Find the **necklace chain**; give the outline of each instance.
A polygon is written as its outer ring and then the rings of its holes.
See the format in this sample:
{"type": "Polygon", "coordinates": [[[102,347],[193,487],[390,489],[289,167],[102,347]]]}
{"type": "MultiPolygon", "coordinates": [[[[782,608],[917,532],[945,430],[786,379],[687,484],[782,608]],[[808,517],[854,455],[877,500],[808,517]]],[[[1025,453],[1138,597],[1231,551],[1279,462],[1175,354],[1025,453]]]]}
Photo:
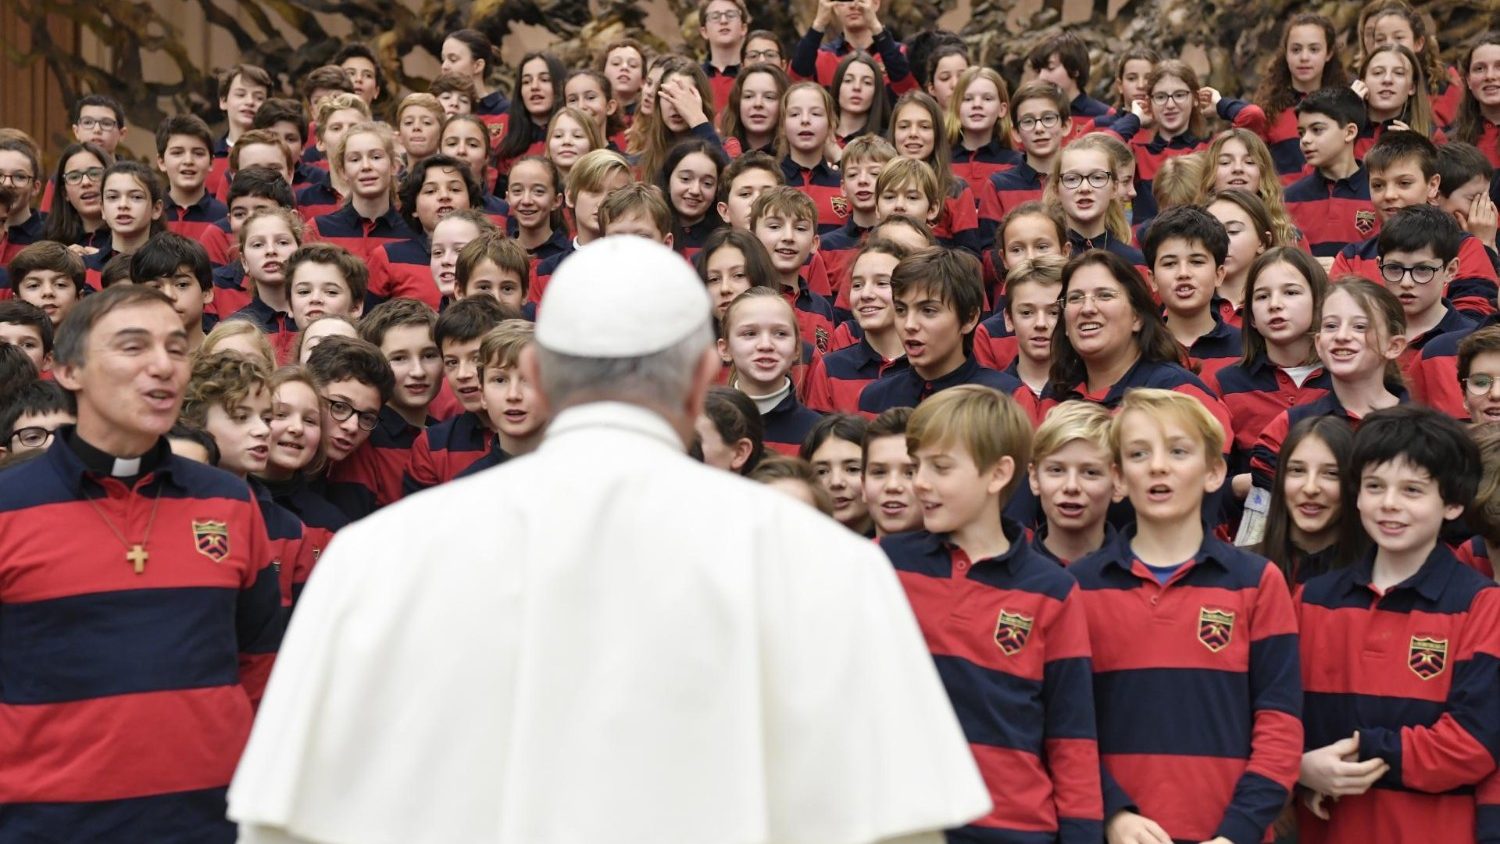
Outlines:
{"type": "Polygon", "coordinates": [[[84,500],[91,508],[126,550],[126,560],[134,565],[136,574],[142,574],[149,555],[144,546],[149,540],[154,524],[163,488],[159,486],[153,501],[151,512],[142,538],[139,543],[131,543],[106,515],[93,498],[85,495],[84,500]]]}

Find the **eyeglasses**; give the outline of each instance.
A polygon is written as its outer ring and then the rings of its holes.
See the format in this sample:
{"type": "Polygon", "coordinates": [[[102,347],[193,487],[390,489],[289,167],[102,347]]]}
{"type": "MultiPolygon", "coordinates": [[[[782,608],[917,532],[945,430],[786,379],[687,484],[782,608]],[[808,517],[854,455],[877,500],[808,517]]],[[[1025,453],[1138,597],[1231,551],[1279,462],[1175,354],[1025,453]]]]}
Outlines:
{"type": "Polygon", "coordinates": [[[1393,262],[1383,261],[1378,264],[1382,278],[1386,281],[1393,284],[1401,282],[1408,273],[1415,284],[1426,284],[1431,282],[1443,267],[1423,264],[1408,266],[1393,262]]]}
{"type": "Polygon", "coordinates": [[[1093,291],[1072,291],[1060,299],[1063,305],[1070,308],[1079,308],[1087,301],[1092,300],[1098,306],[1108,305],[1120,299],[1122,294],[1115,290],[1106,288],[1093,291]]]}
{"type": "Polygon", "coordinates": [[[1114,174],[1108,171],[1095,171],[1087,174],[1081,174],[1074,172],[1063,173],[1060,177],[1060,182],[1063,188],[1070,190],[1074,190],[1080,187],[1085,181],[1092,187],[1096,189],[1102,189],[1115,180],[1114,174]]]}
{"type": "Polygon", "coordinates": [[[723,22],[732,22],[740,19],[740,14],[738,10],[721,11],[709,12],[704,16],[705,20],[712,23],[723,22]]]}
{"type": "Polygon", "coordinates": [[[63,173],[63,178],[67,184],[78,184],[85,180],[92,182],[97,183],[102,179],[105,171],[103,167],[92,167],[87,169],[77,170],[73,170],[63,173]]]}
{"type": "Polygon", "coordinates": [[[1151,94],[1151,99],[1154,105],[1164,105],[1170,100],[1180,105],[1189,102],[1192,96],[1192,92],[1187,90],[1181,90],[1173,92],[1159,92],[1151,94]]]}
{"type": "Polygon", "coordinates": [[[366,431],[372,431],[377,427],[379,418],[377,413],[366,411],[357,411],[350,403],[343,401],[322,396],[320,397],[327,406],[330,415],[337,421],[346,421],[352,416],[357,415],[359,429],[366,431]]]}
{"type": "Polygon", "coordinates": [[[779,62],[782,56],[779,50],[773,49],[762,50],[746,51],[744,55],[744,60],[747,64],[761,62],[772,63],[779,62]]]}
{"type": "Polygon", "coordinates": [[[34,178],[31,174],[19,173],[0,173],[0,183],[8,183],[15,186],[24,186],[31,183],[34,178]]]}
{"type": "Polygon", "coordinates": [[[28,426],[14,430],[12,440],[24,447],[33,449],[45,447],[53,438],[55,429],[50,429],[39,426],[28,426]]]}
{"type": "Polygon", "coordinates": [[[1496,383],[1500,383],[1500,379],[1495,376],[1486,374],[1475,374],[1461,380],[1469,394],[1477,396],[1488,394],[1496,383]]]}
{"type": "Polygon", "coordinates": [[[1039,116],[1028,116],[1017,120],[1017,126],[1023,131],[1032,131],[1039,124],[1044,128],[1049,129],[1057,127],[1061,121],[1061,115],[1055,112],[1047,112],[1039,116]]]}
{"type": "Polygon", "coordinates": [[[81,128],[88,130],[99,128],[108,131],[113,130],[119,126],[118,122],[111,118],[103,118],[83,117],[78,120],[77,125],[81,128]]]}

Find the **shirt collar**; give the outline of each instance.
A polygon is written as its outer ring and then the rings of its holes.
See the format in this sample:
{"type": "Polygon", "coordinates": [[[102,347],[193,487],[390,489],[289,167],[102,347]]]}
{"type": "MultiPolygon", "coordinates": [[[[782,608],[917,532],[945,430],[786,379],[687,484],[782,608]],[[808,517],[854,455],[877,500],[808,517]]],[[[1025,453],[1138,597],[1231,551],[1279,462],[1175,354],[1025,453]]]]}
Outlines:
{"type": "Polygon", "coordinates": [[[75,425],[64,425],[59,427],[53,443],[48,450],[48,457],[66,478],[76,482],[84,477],[116,477],[129,485],[149,474],[169,470],[171,452],[166,438],[160,438],[152,448],[138,458],[126,459],[111,455],[77,436],[75,425]]]}
{"type": "MultiPolygon", "coordinates": [[[[1451,577],[1457,561],[1442,542],[1438,541],[1418,571],[1405,580],[1387,590],[1384,594],[1389,595],[1398,590],[1412,589],[1429,602],[1435,602],[1440,598],[1451,577]]],[[[1362,559],[1351,568],[1350,588],[1371,589],[1376,548],[1369,549],[1362,559]]]]}
{"type": "MultiPolygon", "coordinates": [[[[1112,533],[1107,531],[1104,543],[1098,553],[1105,552],[1105,566],[1114,566],[1126,572],[1131,572],[1135,556],[1130,544],[1137,532],[1137,526],[1133,524],[1112,533]]],[[[1234,553],[1235,549],[1215,539],[1209,526],[1203,525],[1203,539],[1198,549],[1189,560],[1196,566],[1211,564],[1228,571],[1230,554],[1234,553]]]]}
{"type": "MultiPolygon", "coordinates": [[[[1008,551],[998,556],[969,561],[975,569],[984,568],[1004,568],[1007,573],[1014,573],[1017,562],[1029,547],[1024,532],[1018,523],[1008,519],[1002,519],[1002,530],[1009,543],[1008,551]]],[[[951,557],[954,553],[964,553],[946,534],[941,536],[940,541],[951,557]]]]}

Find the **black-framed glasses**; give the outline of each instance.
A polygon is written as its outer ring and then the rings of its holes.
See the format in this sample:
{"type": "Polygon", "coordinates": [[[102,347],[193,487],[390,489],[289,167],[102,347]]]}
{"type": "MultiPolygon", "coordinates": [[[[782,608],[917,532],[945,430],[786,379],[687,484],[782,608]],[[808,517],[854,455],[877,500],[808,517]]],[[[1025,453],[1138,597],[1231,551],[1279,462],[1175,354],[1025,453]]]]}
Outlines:
{"type": "Polygon", "coordinates": [[[705,20],[712,23],[725,22],[733,22],[739,20],[741,16],[739,10],[727,10],[721,11],[708,12],[704,16],[705,20]]]}
{"type": "Polygon", "coordinates": [[[1047,129],[1056,128],[1062,121],[1061,115],[1055,112],[1046,112],[1039,116],[1029,116],[1018,119],[1017,126],[1023,131],[1032,131],[1038,124],[1047,129]]]}
{"type": "Polygon", "coordinates": [[[51,440],[56,430],[38,426],[28,426],[14,430],[11,441],[19,443],[23,447],[34,449],[45,447],[51,440]]]}
{"type": "Polygon", "coordinates": [[[781,61],[782,55],[779,49],[767,49],[763,50],[747,50],[744,55],[744,60],[746,64],[750,64],[763,62],[768,63],[775,63],[781,61]]]}
{"type": "Polygon", "coordinates": [[[111,118],[101,118],[85,117],[78,120],[77,125],[81,128],[88,130],[99,128],[107,131],[112,130],[118,127],[119,123],[115,120],[111,118]]]}
{"type": "Polygon", "coordinates": [[[101,167],[91,167],[86,169],[65,171],[63,177],[66,183],[75,185],[80,183],[85,180],[96,183],[100,182],[104,175],[105,169],[101,167]]]}
{"type": "Polygon", "coordinates": [[[1390,261],[1380,261],[1379,267],[1382,278],[1389,283],[1395,284],[1401,282],[1408,273],[1415,284],[1429,284],[1443,267],[1424,264],[1409,266],[1390,261]]]}
{"type": "Polygon", "coordinates": [[[1488,394],[1500,379],[1495,376],[1487,374],[1472,374],[1461,382],[1469,394],[1477,396],[1488,394]]]}
{"type": "Polygon", "coordinates": [[[0,173],[0,183],[7,183],[18,187],[30,184],[34,178],[31,174],[21,173],[0,173]]]}
{"type": "Polygon", "coordinates": [[[1085,181],[1092,187],[1096,189],[1102,189],[1115,180],[1115,175],[1108,171],[1096,171],[1086,174],[1071,172],[1061,174],[1060,181],[1063,188],[1070,190],[1074,190],[1080,187],[1085,181]]]}
{"type": "Polygon", "coordinates": [[[358,411],[348,402],[323,396],[319,396],[327,406],[330,415],[337,421],[346,421],[352,416],[358,416],[358,427],[365,431],[373,431],[378,425],[379,417],[377,413],[366,411],[358,411]]]}
{"type": "Polygon", "coordinates": [[[1187,90],[1181,90],[1173,92],[1156,92],[1151,95],[1151,99],[1154,105],[1163,106],[1170,100],[1180,105],[1188,103],[1192,96],[1192,92],[1187,90]]]}

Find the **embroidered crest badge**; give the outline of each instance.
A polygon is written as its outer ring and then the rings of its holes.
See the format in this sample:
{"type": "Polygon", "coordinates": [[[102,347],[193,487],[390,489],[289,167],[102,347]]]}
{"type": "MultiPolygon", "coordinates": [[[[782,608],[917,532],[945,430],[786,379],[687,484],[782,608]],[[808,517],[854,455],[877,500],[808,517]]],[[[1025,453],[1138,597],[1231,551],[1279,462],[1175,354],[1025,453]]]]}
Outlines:
{"type": "Polygon", "coordinates": [[[1211,651],[1216,653],[1222,650],[1231,643],[1236,613],[1230,611],[1203,607],[1200,611],[1198,631],[1197,635],[1200,642],[1211,651]]]}
{"type": "Polygon", "coordinates": [[[1034,619],[1017,613],[1008,612],[1002,609],[999,614],[995,631],[995,642],[1006,656],[1013,656],[1024,648],[1033,626],[1034,619]]]}
{"type": "Polygon", "coordinates": [[[841,219],[845,219],[849,216],[850,210],[850,204],[848,199],[843,196],[834,196],[830,198],[830,206],[835,215],[841,219]]]}
{"type": "Polygon", "coordinates": [[[191,524],[196,550],[216,563],[222,562],[230,554],[229,534],[226,521],[200,521],[194,520],[191,524]]]}
{"type": "Polygon", "coordinates": [[[1363,236],[1369,236],[1373,232],[1376,222],[1376,216],[1374,210],[1361,210],[1356,212],[1354,221],[1356,230],[1363,236]]]}
{"type": "Polygon", "coordinates": [[[1446,669],[1446,658],[1448,650],[1448,640],[1413,636],[1410,641],[1409,658],[1409,668],[1422,680],[1429,680],[1441,674],[1446,669]]]}

